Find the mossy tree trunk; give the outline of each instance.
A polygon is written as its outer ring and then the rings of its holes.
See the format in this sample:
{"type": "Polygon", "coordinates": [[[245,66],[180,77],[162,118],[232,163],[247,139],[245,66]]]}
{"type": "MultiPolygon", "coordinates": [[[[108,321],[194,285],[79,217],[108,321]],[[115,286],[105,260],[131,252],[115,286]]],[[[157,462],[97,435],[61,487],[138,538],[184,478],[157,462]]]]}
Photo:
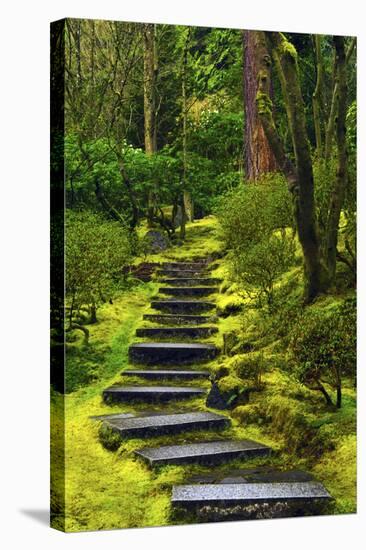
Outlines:
{"type": "Polygon", "coordinates": [[[322,126],[321,115],[322,91],[323,87],[323,63],[321,49],[321,35],[314,35],[313,39],[316,61],[316,69],[317,77],[316,84],[312,99],[314,124],[316,143],[317,158],[319,159],[323,156],[323,151],[322,126]]]}
{"type": "Polygon", "coordinates": [[[257,108],[264,130],[280,168],[287,177],[294,204],[294,216],[304,258],[305,291],[304,296],[306,302],[310,302],[320,293],[326,290],[330,284],[328,272],[321,258],[321,250],[317,224],[314,195],[314,183],[311,153],[306,128],[306,121],[304,105],[301,91],[296,50],[286,39],[283,34],[274,32],[258,33],[265,39],[271,55],[275,62],[281,83],[291,135],[295,159],[294,166],[286,154],[274,123],[272,112],[272,104],[268,90],[269,73],[271,64],[268,54],[263,54],[258,77],[257,108]]]}
{"type": "Polygon", "coordinates": [[[347,79],[346,58],[344,37],[340,36],[334,36],[334,43],[336,54],[336,84],[338,91],[338,97],[336,113],[336,134],[337,156],[337,170],[336,177],[330,200],[326,240],[327,238],[327,250],[326,255],[328,268],[331,278],[335,278],[337,252],[338,232],[341,210],[344,203],[344,199],[348,181],[347,166],[346,127],[347,101],[347,79]]]}
{"type": "MultiPolygon", "coordinates": [[[[334,72],[335,76],[335,80],[333,89],[330,109],[328,119],[325,135],[325,144],[324,157],[326,161],[330,160],[334,138],[336,119],[337,105],[339,90],[339,85],[337,77],[337,55],[336,53],[334,72]]],[[[356,46],[356,38],[353,38],[349,45],[347,49],[345,60],[346,67],[347,66],[356,46]]]]}
{"type": "MultiPolygon", "coordinates": [[[[155,24],[144,24],[143,26],[144,78],[144,131],[145,151],[147,155],[151,155],[155,153],[157,149],[156,136],[156,96],[155,92],[156,88],[156,68],[155,57],[156,53],[155,38],[155,24]]],[[[156,195],[155,190],[150,190],[148,198],[148,206],[147,215],[148,225],[152,227],[156,204],[156,195]]]]}
{"type": "Polygon", "coordinates": [[[186,37],[184,42],[182,58],[182,71],[181,75],[182,87],[182,154],[183,158],[181,190],[181,194],[179,203],[181,210],[180,238],[184,240],[185,239],[186,229],[187,214],[185,206],[187,193],[186,186],[187,164],[187,119],[188,115],[187,104],[187,74],[188,52],[188,47],[190,35],[190,28],[186,32],[186,37]]]}
{"type": "MultiPolygon", "coordinates": [[[[265,133],[258,112],[256,102],[256,95],[258,91],[258,73],[262,70],[261,65],[265,57],[268,53],[263,33],[259,33],[254,31],[244,31],[243,36],[244,68],[243,74],[244,96],[245,125],[244,132],[244,146],[245,150],[244,157],[246,169],[246,179],[251,180],[256,180],[261,174],[275,171],[277,168],[276,160],[265,133]]],[[[267,76],[265,84],[267,96],[271,96],[271,80],[270,67],[266,70],[267,76]]]]}

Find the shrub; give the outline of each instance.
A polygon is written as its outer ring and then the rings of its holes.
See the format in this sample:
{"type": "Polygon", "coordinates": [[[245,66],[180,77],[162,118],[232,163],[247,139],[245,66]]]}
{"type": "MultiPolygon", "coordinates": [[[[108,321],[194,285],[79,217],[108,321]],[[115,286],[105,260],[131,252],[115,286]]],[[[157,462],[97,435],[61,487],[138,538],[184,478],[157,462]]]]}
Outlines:
{"type": "Polygon", "coordinates": [[[326,384],[337,391],[336,406],[340,409],[342,400],[342,375],[355,376],[356,372],[356,316],[355,299],[348,299],[342,305],[322,310],[316,307],[307,310],[293,329],[290,344],[290,349],[295,367],[295,374],[301,383],[314,390],[321,392],[330,406],[334,403],[326,387],[326,384]]]}
{"type": "Polygon", "coordinates": [[[82,306],[87,306],[91,312],[92,320],[96,322],[96,310],[99,304],[110,298],[117,286],[121,283],[123,276],[123,270],[129,263],[131,259],[131,242],[128,230],[117,222],[105,220],[99,215],[88,212],[80,212],[68,211],[66,217],[65,259],[66,263],[66,292],[69,308],[69,328],[72,328],[74,313],[78,312],[82,306]]]}
{"type": "Polygon", "coordinates": [[[216,207],[216,212],[219,219],[222,236],[228,248],[234,251],[245,249],[269,237],[275,230],[293,226],[292,208],[291,201],[286,182],[282,176],[277,174],[272,174],[262,178],[258,183],[246,183],[222,195],[216,207]]]}
{"type": "Polygon", "coordinates": [[[262,376],[264,369],[265,364],[263,352],[252,352],[247,354],[237,356],[234,368],[237,376],[243,379],[248,379],[252,381],[253,385],[256,389],[260,389],[262,385],[262,376]]]}
{"type": "Polygon", "coordinates": [[[271,235],[268,239],[263,240],[246,250],[237,251],[232,261],[232,270],[235,278],[243,288],[248,295],[255,298],[260,306],[263,306],[263,299],[270,309],[274,304],[274,286],[276,281],[293,263],[295,251],[295,244],[294,239],[285,236],[271,235]]]}
{"type": "Polygon", "coordinates": [[[224,194],[217,205],[217,213],[219,220],[223,239],[230,251],[231,263],[231,277],[239,284],[240,288],[252,298],[256,299],[259,306],[267,305],[272,308],[274,299],[274,285],[278,277],[293,264],[295,256],[295,240],[285,228],[293,226],[292,208],[290,198],[284,178],[278,174],[265,175],[258,183],[245,184],[224,194]]]}

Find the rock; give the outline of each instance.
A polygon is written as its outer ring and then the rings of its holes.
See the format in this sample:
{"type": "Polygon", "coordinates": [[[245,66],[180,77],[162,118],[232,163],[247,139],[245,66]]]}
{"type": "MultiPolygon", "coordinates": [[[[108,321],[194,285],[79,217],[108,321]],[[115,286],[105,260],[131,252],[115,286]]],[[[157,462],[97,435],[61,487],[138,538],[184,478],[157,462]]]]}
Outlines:
{"type": "Polygon", "coordinates": [[[249,402],[250,388],[245,388],[238,390],[234,389],[227,391],[221,391],[216,382],[212,382],[212,386],[210,391],[206,400],[206,404],[208,407],[215,408],[219,410],[231,409],[239,405],[243,405],[249,402]]]}
{"type": "Polygon", "coordinates": [[[168,248],[170,244],[168,238],[163,234],[159,231],[155,230],[150,230],[145,234],[144,239],[147,243],[147,247],[151,253],[157,253],[164,250],[168,248]]]}
{"type": "Polygon", "coordinates": [[[227,402],[223,395],[221,393],[216,383],[214,382],[213,381],[211,389],[206,400],[206,406],[212,408],[214,408],[220,410],[224,410],[228,408],[227,402]]]}

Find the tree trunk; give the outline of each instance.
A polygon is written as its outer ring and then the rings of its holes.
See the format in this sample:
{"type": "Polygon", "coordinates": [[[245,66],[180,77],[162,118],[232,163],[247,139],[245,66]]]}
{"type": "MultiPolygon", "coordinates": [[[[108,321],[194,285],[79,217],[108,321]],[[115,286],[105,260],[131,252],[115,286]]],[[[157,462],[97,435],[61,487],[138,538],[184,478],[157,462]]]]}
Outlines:
{"type": "Polygon", "coordinates": [[[258,76],[259,88],[257,95],[257,107],[266,135],[279,166],[289,181],[289,188],[293,196],[295,221],[304,257],[305,301],[310,302],[321,292],[326,290],[329,285],[329,278],[325,267],[322,262],[315,207],[313,173],[310,147],[306,130],[306,122],[305,113],[299,78],[296,50],[281,33],[268,32],[259,34],[265,37],[272,56],[275,61],[279,76],[283,93],[292,140],[295,157],[295,168],[284,151],[283,144],[278,134],[273,120],[271,100],[269,96],[268,85],[270,65],[270,57],[266,54],[262,55],[258,76]]]}
{"type": "Polygon", "coordinates": [[[182,61],[182,154],[183,158],[182,175],[182,187],[181,191],[180,204],[182,212],[180,231],[180,238],[183,239],[185,238],[187,215],[185,205],[186,201],[185,196],[187,192],[186,189],[187,156],[187,118],[188,114],[187,109],[186,74],[187,70],[188,45],[190,30],[188,29],[184,45],[182,61]]]}
{"type": "Polygon", "coordinates": [[[346,59],[344,37],[340,36],[334,36],[334,42],[336,53],[336,81],[335,85],[338,89],[338,96],[336,118],[337,169],[336,178],[330,200],[328,221],[327,228],[327,264],[331,279],[334,280],[336,271],[337,246],[340,215],[343,205],[348,178],[347,169],[346,125],[347,103],[347,82],[346,59]]]}
{"type": "Polygon", "coordinates": [[[97,309],[95,303],[94,303],[90,305],[90,323],[93,324],[97,323],[97,317],[96,313],[97,309]]]}
{"type": "MultiPolygon", "coordinates": [[[[244,91],[245,126],[244,133],[246,177],[249,180],[255,180],[263,173],[276,171],[277,167],[276,160],[264,131],[258,112],[256,102],[256,96],[258,89],[258,76],[261,69],[261,64],[264,57],[268,54],[263,34],[253,31],[245,31],[243,35],[244,69],[243,79],[244,91]]],[[[270,67],[267,71],[266,92],[270,96],[271,83],[270,76],[270,67]]]]}
{"type": "MultiPolygon", "coordinates": [[[[337,77],[335,79],[332,97],[330,111],[326,130],[325,139],[325,149],[324,156],[326,161],[329,161],[331,155],[336,121],[336,111],[339,91],[338,86],[339,86],[337,77]]],[[[357,39],[353,38],[349,46],[348,47],[345,60],[345,64],[347,65],[352,55],[355,48],[357,39]]],[[[335,66],[337,63],[337,54],[335,60],[335,66]]],[[[336,66],[334,72],[338,72],[336,66]]]]}
{"type": "Polygon", "coordinates": [[[323,80],[323,65],[321,51],[321,35],[314,35],[314,45],[316,61],[317,75],[316,86],[312,97],[314,125],[316,141],[316,146],[318,160],[322,157],[323,147],[321,117],[320,113],[321,111],[321,103],[323,80]]]}
{"type": "MultiPolygon", "coordinates": [[[[156,112],[155,87],[155,24],[144,24],[143,28],[144,48],[144,129],[145,151],[146,155],[153,155],[156,151],[156,122],[155,118],[156,112]]],[[[147,222],[150,227],[153,225],[153,220],[155,212],[156,202],[156,191],[153,189],[149,191],[148,200],[147,222]]]]}
{"type": "Polygon", "coordinates": [[[155,93],[155,33],[154,24],[144,24],[144,28],[143,32],[144,38],[144,126],[145,152],[148,154],[152,154],[156,152],[155,125],[155,112],[156,108],[155,93]]]}

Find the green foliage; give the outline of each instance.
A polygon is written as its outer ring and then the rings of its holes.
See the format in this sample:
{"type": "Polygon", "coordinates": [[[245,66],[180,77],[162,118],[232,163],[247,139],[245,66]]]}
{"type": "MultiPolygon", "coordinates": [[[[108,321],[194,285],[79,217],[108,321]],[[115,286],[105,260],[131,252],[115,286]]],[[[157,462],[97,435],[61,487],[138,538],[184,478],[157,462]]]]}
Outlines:
{"type": "Polygon", "coordinates": [[[232,277],[249,296],[255,296],[259,304],[263,306],[263,299],[271,308],[274,298],[274,285],[279,276],[291,266],[294,260],[295,250],[295,243],[294,239],[285,228],[292,225],[292,212],[290,198],[285,181],[282,176],[275,174],[264,176],[258,184],[251,183],[243,185],[224,194],[218,205],[217,211],[224,241],[231,252],[231,267],[232,277]]]}
{"type": "Polygon", "coordinates": [[[349,299],[342,304],[323,310],[316,307],[308,308],[293,329],[290,347],[295,367],[295,374],[299,381],[311,389],[324,392],[324,384],[341,391],[341,376],[355,377],[356,371],[356,307],[355,299],[349,299]]]}
{"type": "Polygon", "coordinates": [[[284,178],[279,174],[266,175],[257,183],[246,183],[225,193],[220,199],[216,210],[219,220],[223,237],[229,249],[236,250],[247,248],[270,236],[273,231],[292,226],[293,222],[291,201],[284,178]]]}
{"type": "Polygon", "coordinates": [[[267,239],[262,241],[234,256],[232,262],[232,271],[235,278],[249,296],[255,297],[260,306],[267,304],[270,308],[274,306],[274,285],[279,276],[289,269],[293,262],[295,249],[294,239],[288,238],[285,232],[284,236],[272,235],[267,239]]]}
{"type": "Polygon", "coordinates": [[[204,109],[201,113],[198,121],[192,120],[191,125],[188,147],[202,157],[209,159],[215,163],[215,172],[225,173],[228,170],[237,169],[242,154],[243,142],[243,112],[231,113],[221,112],[217,110],[204,109]]]}
{"type": "MultiPolygon", "coordinates": [[[[121,176],[118,160],[113,150],[113,144],[108,140],[102,138],[86,142],[83,146],[89,161],[83,161],[76,134],[67,136],[65,145],[67,202],[70,207],[84,207],[95,208],[95,183],[102,185],[105,195],[118,211],[122,212],[127,221],[131,214],[131,204],[121,176]]],[[[143,214],[147,207],[147,200],[149,193],[153,191],[156,196],[156,200],[161,204],[171,204],[179,188],[180,160],[171,156],[168,149],[154,155],[146,155],[142,149],[133,147],[124,140],[122,149],[124,166],[133,189],[140,210],[143,214]]]]}
{"type": "Polygon", "coordinates": [[[244,355],[238,355],[235,359],[234,365],[234,369],[237,374],[240,378],[249,380],[253,385],[256,389],[260,389],[262,385],[262,376],[264,372],[266,367],[266,363],[263,352],[251,352],[244,355]]]}
{"type": "Polygon", "coordinates": [[[78,311],[82,306],[86,306],[95,308],[101,303],[110,298],[123,279],[123,269],[131,262],[131,240],[128,231],[118,223],[104,220],[101,216],[90,212],[76,212],[68,210],[66,216],[66,234],[65,251],[66,273],[66,293],[70,309],[69,312],[70,326],[73,314],[78,311]]]}

